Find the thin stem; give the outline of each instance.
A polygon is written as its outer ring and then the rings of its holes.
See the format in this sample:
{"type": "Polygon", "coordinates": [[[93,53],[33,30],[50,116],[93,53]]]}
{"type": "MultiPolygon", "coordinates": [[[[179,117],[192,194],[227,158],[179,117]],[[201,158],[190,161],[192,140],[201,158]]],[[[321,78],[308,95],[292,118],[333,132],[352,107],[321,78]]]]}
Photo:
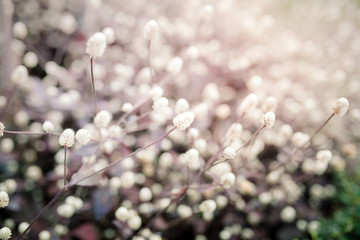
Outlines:
{"type": "Polygon", "coordinates": [[[25,231],[19,236],[17,240],[23,239],[21,238],[29,231],[32,226],[43,214],[46,210],[54,204],[61,195],[65,192],[66,188],[65,186],[61,191],[59,191],[45,207],[40,211],[32,221],[25,231]]]}
{"type": "Polygon", "coordinates": [[[96,113],[98,113],[97,96],[96,98],[95,83],[94,77],[93,64],[94,59],[92,56],[90,59],[91,74],[92,88],[94,100],[95,103],[96,113]]]}
{"type": "Polygon", "coordinates": [[[258,135],[259,135],[259,134],[265,127],[265,125],[262,125],[248,140],[239,147],[236,151],[237,152],[246,146],[258,135]]]}
{"type": "Polygon", "coordinates": [[[64,151],[65,151],[64,156],[64,187],[68,186],[67,185],[66,178],[67,165],[66,163],[67,161],[67,156],[66,158],[67,154],[67,147],[65,144],[64,151]]]}
{"type": "Polygon", "coordinates": [[[309,139],[308,141],[307,141],[301,146],[298,148],[302,148],[304,147],[313,140],[313,139],[323,128],[335,115],[335,113],[332,113],[328,119],[315,131],[309,139]]]}
{"type": "Polygon", "coordinates": [[[121,161],[138,153],[156,144],[165,138],[172,132],[177,128],[175,127],[173,127],[165,134],[153,142],[131,153],[111,163],[105,167],[89,175],[74,181],[69,183],[68,188],[69,188],[91,177],[112,167],[117,164],[121,161]]]}
{"type": "Polygon", "coordinates": [[[5,130],[2,132],[10,134],[17,134],[32,135],[51,135],[60,136],[60,134],[59,133],[49,132],[50,133],[44,132],[37,132],[21,131],[13,131],[5,130]]]}
{"type": "Polygon", "coordinates": [[[147,64],[151,74],[151,84],[155,83],[154,82],[154,76],[151,66],[151,40],[148,40],[148,44],[147,45],[148,51],[147,64]]]}

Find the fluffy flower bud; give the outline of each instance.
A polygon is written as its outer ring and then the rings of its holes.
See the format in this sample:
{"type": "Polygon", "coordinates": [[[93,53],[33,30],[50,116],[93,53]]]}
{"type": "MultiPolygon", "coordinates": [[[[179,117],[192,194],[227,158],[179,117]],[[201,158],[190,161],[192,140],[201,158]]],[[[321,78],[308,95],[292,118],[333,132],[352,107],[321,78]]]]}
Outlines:
{"type": "Polygon", "coordinates": [[[0,193],[0,208],[4,208],[4,207],[8,206],[9,202],[9,197],[7,193],[8,192],[2,191],[0,193]]]}
{"type": "Polygon", "coordinates": [[[89,38],[86,48],[86,53],[89,54],[93,58],[102,56],[106,48],[106,38],[104,34],[100,32],[98,32],[89,38]]]}
{"type": "Polygon", "coordinates": [[[0,229],[0,239],[2,240],[6,240],[10,238],[12,233],[11,234],[11,230],[7,227],[4,227],[0,229]]]}
{"type": "Polygon", "coordinates": [[[260,120],[263,125],[264,126],[269,129],[270,129],[274,126],[276,117],[274,113],[272,112],[268,112],[266,113],[262,116],[261,120],[260,120]]]}
{"type": "Polygon", "coordinates": [[[185,112],[178,115],[173,119],[173,123],[176,128],[180,130],[184,130],[190,126],[194,120],[194,114],[192,112],[188,111],[189,112],[185,112]]]}
{"type": "Polygon", "coordinates": [[[156,35],[159,30],[157,22],[155,20],[151,20],[149,21],[148,21],[144,28],[144,30],[143,32],[146,39],[151,41],[156,35]]]}
{"type": "Polygon", "coordinates": [[[73,130],[68,128],[67,130],[66,128],[60,136],[59,139],[59,143],[61,146],[72,147],[74,143],[75,137],[75,135],[73,130]]]}
{"type": "Polygon", "coordinates": [[[339,98],[336,102],[336,104],[333,109],[335,114],[342,116],[346,113],[349,107],[349,102],[346,98],[342,97],[343,98],[339,98]]]}
{"type": "Polygon", "coordinates": [[[3,136],[4,128],[5,130],[5,125],[1,122],[0,123],[0,137],[3,136]]]}
{"type": "Polygon", "coordinates": [[[91,139],[91,137],[89,131],[85,129],[81,129],[77,131],[76,135],[76,139],[80,144],[85,145],[89,143],[91,139]]]}
{"type": "Polygon", "coordinates": [[[112,114],[108,111],[102,110],[95,116],[94,121],[95,124],[97,128],[103,128],[107,126],[110,122],[112,119],[112,114]]]}

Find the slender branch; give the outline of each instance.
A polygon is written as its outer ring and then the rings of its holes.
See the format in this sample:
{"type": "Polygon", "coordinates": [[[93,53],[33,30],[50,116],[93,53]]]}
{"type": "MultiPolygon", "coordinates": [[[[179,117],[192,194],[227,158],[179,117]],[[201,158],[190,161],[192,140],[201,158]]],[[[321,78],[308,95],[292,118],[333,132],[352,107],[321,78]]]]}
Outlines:
{"type": "Polygon", "coordinates": [[[258,134],[259,136],[259,134],[265,127],[265,125],[262,125],[248,140],[239,147],[236,151],[237,152],[249,144],[253,139],[257,137],[258,134]]]}
{"type": "Polygon", "coordinates": [[[13,131],[5,130],[2,132],[10,134],[17,134],[32,135],[51,135],[60,136],[60,134],[59,133],[49,132],[50,133],[44,132],[37,132],[21,131],[13,131]]]}
{"type": "Polygon", "coordinates": [[[92,56],[90,59],[91,75],[92,88],[94,100],[95,103],[96,113],[98,113],[97,96],[96,98],[95,83],[93,69],[93,63],[94,59],[92,56]]]}
{"type": "Polygon", "coordinates": [[[89,175],[74,181],[73,183],[71,180],[67,187],[69,188],[91,177],[112,167],[117,164],[121,161],[138,153],[156,144],[165,138],[172,132],[177,128],[175,127],[173,127],[165,134],[153,142],[121,158],[111,163],[105,167],[89,175]]]}
{"type": "Polygon", "coordinates": [[[35,222],[44,214],[46,210],[54,204],[57,200],[67,189],[65,186],[61,191],[59,191],[45,207],[40,211],[32,221],[25,231],[17,238],[17,240],[21,240],[23,236],[27,233],[35,222]]]}
{"type": "Polygon", "coordinates": [[[67,163],[67,156],[66,158],[67,154],[67,149],[68,149],[66,145],[65,144],[64,151],[65,151],[64,156],[64,187],[68,186],[67,185],[66,176],[67,166],[66,161],[67,163]]]}
{"type": "Polygon", "coordinates": [[[148,44],[147,45],[148,51],[147,64],[151,74],[151,84],[155,83],[154,82],[154,74],[151,67],[151,40],[148,40],[148,44]]]}
{"type": "Polygon", "coordinates": [[[309,143],[313,140],[313,139],[323,128],[335,115],[335,113],[332,113],[328,119],[315,131],[309,139],[309,140],[304,143],[304,144],[299,147],[299,149],[303,148],[309,143]]]}

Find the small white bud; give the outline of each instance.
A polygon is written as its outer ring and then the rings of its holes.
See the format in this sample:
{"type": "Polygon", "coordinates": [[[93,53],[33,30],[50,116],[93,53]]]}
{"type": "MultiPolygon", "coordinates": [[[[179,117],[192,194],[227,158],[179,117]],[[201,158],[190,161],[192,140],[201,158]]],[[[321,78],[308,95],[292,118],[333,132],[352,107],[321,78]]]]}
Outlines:
{"type": "Polygon", "coordinates": [[[232,187],[235,182],[236,178],[234,174],[230,172],[223,174],[220,179],[220,183],[224,186],[224,188],[228,189],[232,187]]]}
{"type": "Polygon", "coordinates": [[[61,205],[57,208],[57,211],[58,215],[63,217],[66,218],[70,218],[74,215],[75,211],[75,208],[71,205],[66,203],[61,205]]]}
{"type": "Polygon", "coordinates": [[[51,233],[50,235],[49,231],[43,230],[45,231],[41,231],[39,234],[39,240],[50,240],[51,238],[51,233]]]}
{"type": "Polygon", "coordinates": [[[0,239],[2,240],[6,240],[10,239],[11,235],[12,235],[11,231],[8,227],[4,227],[0,229],[0,239]]]}
{"type": "Polygon", "coordinates": [[[141,189],[139,193],[139,196],[140,200],[145,202],[146,201],[150,201],[152,198],[152,193],[150,189],[146,187],[145,187],[141,189]]]}
{"type": "Polygon", "coordinates": [[[252,94],[247,95],[244,99],[240,105],[237,110],[238,114],[241,115],[255,108],[258,102],[258,98],[254,93],[250,93],[252,94]]]}
{"type": "Polygon", "coordinates": [[[294,133],[291,139],[291,142],[297,147],[302,147],[310,138],[311,137],[307,134],[301,132],[298,132],[294,133]]]}
{"type": "Polygon", "coordinates": [[[289,223],[294,221],[296,217],[296,212],[294,208],[290,206],[288,206],[283,209],[282,210],[280,214],[282,220],[285,222],[289,223]]]}
{"type": "Polygon", "coordinates": [[[265,112],[273,112],[275,111],[277,106],[277,102],[276,98],[272,97],[268,97],[268,99],[267,97],[262,105],[262,110],[265,112]]]}
{"type": "Polygon", "coordinates": [[[28,31],[26,25],[24,23],[20,22],[16,22],[13,26],[13,33],[14,37],[19,38],[17,39],[22,39],[26,38],[27,34],[28,36],[28,31]]]}
{"type": "Polygon", "coordinates": [[[193,170],[198,170],[200,167],[199,153],[197,149],[191,148],[193,149],[189,149],[185,154],[185,158],[190,169],[193,170]]]}
{"type": "Polygon", "coordinates": [[[21,222],[18,227],[18,231],[19,233],[23,233],[29,226],[29,223],[27,222],[21,222]]]}
{"type": "Polygon", "coordinates": [[[115,42],[115,34],[114,30],[110,27],[107,27],[103,29],[102,32],[105,36],[106,38],[107,44],[111,44],[115,42]]]}
{"type": "Polygon", "coordinates": [[[68,128],[67,130],[66,128],[60,136],[59,139],[59,143],[61,146],[72,147],[74,143],[75,138],[75,134],[73,130],[68,128]]]}
{"type": "Polygon", "coordinates": [[[104,34],[100,32],[98,32],[91,36],[87,42],[86,51],[86,53],[90,55],[93,58],[102,56],[106,48],[106,38],[104,34]]]}
{"type": "Polygon", "coordinates": [[[38,59],[37,55],[33,52],[28,52],[24,55],[23,59],[24,65],[30,68],[31,68],[35,67],[38,63],[38,59]]]}
{"type": "Polygon", "coordinates": [[[152,88],[149,93],[150,96],[154,101],[162,97],[163,93],[163,89],[159,86],[156,86],[152,88]]]}
{"type": "Polygon", "coordinates": [[[59,24],[59,29],[64,33],[69,35],[75,32],[77,27],[77,22],[75,18],[72,14],[68,13],[64,13],[61,18],[61,20],[59,24]]]}
{"type": "Polygon", "coordinates": [[[125,112],[129,112],[133,110],[133,105],[130,103],[124,103],[122,107],[122,111],[125,112]]]}
{"type": "Polygon", "coordinates": [[[28,71],[26,67],[22,65],[18,65],[14,70],[12,73],[11,78],[12,82],[15,84],[22,84],[27,80],[28,76],[28,71]]]}
{"type": "Polygon", "coordinates": [[[182,204],[178,206],[177,211],[178,215],[182,218],[186,218],[190,217],[193,213],[192,209],[190,209],[192,208],[186,205],[182,204]]]}
{"type": "Polygon", "coordinates": [[[164,97],[162,97],[160,98],[155,101],[154,102],[152,107],[154,111],[158,111],[167,107],[168,107],[168,99],[164,97]]]}
{"type": "Polygon", "coordinates": [[[199,211],[203,213],[213,213],[216,209],[216,202],[214,200],[210,199],[203,201],[199,206],[199,211]]]}
{"type": "Polygon", "coordinates": [[[176,128],[180,130],[184,130],[188,128],[192,123],[193,122],[195,117],[193,113],[189,111],[187,112],[186,112],[179,114],[173,119],[173,123],[176,128]]]}
{"type": "Polygon", "coordinates": [[[173,57],[175,58],[171,59],[166,68],[167,71],[172,74],[175,75],[179,74],[181,72],[183,65],[183,60],[179,57],[173,57]]]}
{"type": "Polygon", "coordinates": [[[321,161],[328,162],[331,160],[332,156],[332,155],[331,151],[327,150],[321,150],[317,152],[316,157],[317,159],[321,161]]]}
{"type": "Polygon", "coordinates": [[[53,123],[47,120],[43,123],[42,127],[44,131],[48,133],[54,131],[54,127],[53,123]]]}
{"type": "Polygon", "coordinates": [[[111,121],[113,116],[112,115],[109,111],[108,111],[103,110],[98,113],[97,114],[94,119],[94,122],[97,128],[103,128],[107,127],[107,126],[110,122],[111,121]]]}
{"type": "Polygon", "coordinates": [[[226,147],[223,152],[222,155],[225,159],[233,159],[236,155],[236,150],[234,148],[230,147],[226,147]]]}
{"type": "Polygon", "coordinates": [[[127,222],[129,227],[133,230],[136,230],[140,228],[142,224],[142,219],[138,216],[133,216],[129,218],[127,222]]]}
{"type": "Polygon", "coordinates": [[[175,107],[175,111],[177,114],[185,112],[189,110],[189,104],[187,100],[183,98],[180,98],[176,103],[175,107]]]}
{"type": "Polygon", "coordinates": [[[276,117],[274,113],[272,112],[269,112],[265,113],[262,117],[260,121],[263,125],[264,126],[269,129],[270,129],[274,126],[276,117]]]}
{"type": "Polygon", "coordinates": [[[9,197],[7,193],[8,192],[2,191],[0,193],[0,208],[3,208],[9,205],[9,197]]]}
{"type": "Polygon", "coordinates": [[[81,129],[76,132],[76,139],[81,145],[85,145],[89,143],[91,139],[91,136],[89,131],[85,129],[81,129]]]}
{"type": "Polygon", "coordinates": [[[150,41],[153,40],[157,33],[158,33],[159,29],[157,22],[155,20],[151,20],[149,21],[148,21],[144,28],[144,29],[143,33],[145,38],[150,41]]]}
{"type": "Polygon", "coordinates": [[[129,217],[129,212],[127,208],[123,207],[120,207],[116,210],[115,215],[116,219],[120,221],[126,221],[129,217]]]}
{"type": "Polygon", "coordinates": [[[333,108],[335,114],[342,116],[346,113],[349,107],[349,102],[346,98],[342,97],[343,98],[339,98],[336,102],[336,104],[333,108]]]}
{"type": "Polygon", "coordinates": [[[0,137],[2,137],[4,132],[5,126],[1,121],[0,123],[0,137]]]}

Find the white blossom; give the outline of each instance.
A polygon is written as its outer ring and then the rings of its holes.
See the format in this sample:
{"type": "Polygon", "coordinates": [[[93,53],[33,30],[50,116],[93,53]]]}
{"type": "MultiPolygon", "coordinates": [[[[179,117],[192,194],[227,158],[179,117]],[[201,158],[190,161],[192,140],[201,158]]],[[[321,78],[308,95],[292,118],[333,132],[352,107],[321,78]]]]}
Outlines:
{"type": "Polygon", "coordinates": [[[86,51],[87,54],[94,58],[102,56],[105,51],[106,47],[106,38],[104,34],[100,32],[98,32],[91,36],[87,42],[86,51]]]}

